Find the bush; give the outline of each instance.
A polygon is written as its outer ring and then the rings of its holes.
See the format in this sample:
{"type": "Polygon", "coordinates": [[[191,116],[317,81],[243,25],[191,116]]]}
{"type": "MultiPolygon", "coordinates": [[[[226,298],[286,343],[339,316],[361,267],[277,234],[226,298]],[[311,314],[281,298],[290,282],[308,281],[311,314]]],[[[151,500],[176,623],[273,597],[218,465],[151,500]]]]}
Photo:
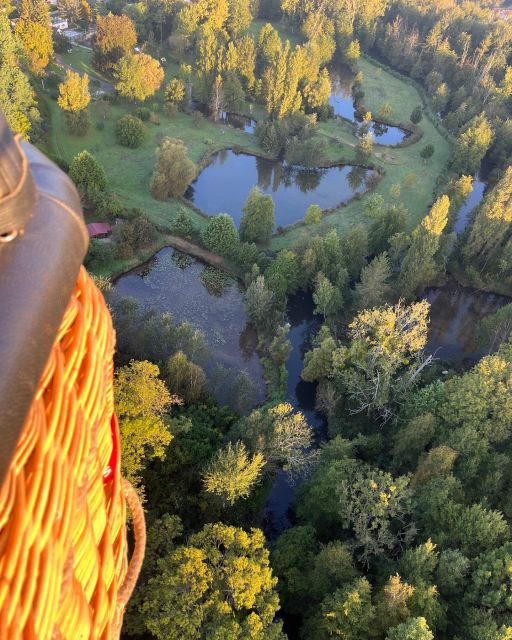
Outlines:
{"type": "Polygon", "coordinates": [[[232,218],[226,214],[220,214],[210,219],[207,226],[202,233],[202,240],[206,248],[211,251],[225,257],[232,258],[236,255],[239,243],[239,235],[232,218]]]}
{"type": "Polygon", "coordinates": [[[138,118],[143,122],[146,122],[150,120],[151,112],[147,107],[140,107],[135,110],[134,115],[138,118]]]}
{"type": "Polygon", "coordinates": [[[68,129],[73,135],[80,137],[84,137],[87,133],[89,129],[90,125],[89,115],[87,109],[83,109],[76,112],[66,113],[65,117],[68,129]]]}
{"type": "Polygon", "coordinates": [[[90,242],[87,254],[84,261],[85,266],[90,269],[94,269],[112,260],[114,256],[114,248],[112,243],[92,239],[90,242]]]}
{"type": "Polygon", "coordinates": [[[98,131],[103,131],[105,128],[105,123],[102,121],[98,121],[95,126],[98,131]]]}
{"type": "Polygon", "coordinates": [[[411,122],[416,125],[422,120],[423,114],[422,106],[418,105],[412,112],[410,118],[411,122]]]}
{"type": "Polygon", "coordinates": [[[99,215],[112,218],[118,217],[124,213],[124,208],[121,202],[117,196],[110,192],[91,187],[87,191],[87,199],[90,205],[95,211],[99,215]]]}
{"type": "Polygon", "coordinates": [[[305,213],[304,222],[309,225],[314,224],[319,224],[321,221],[321,217],[322,211],[320,206],[315,204],[311,204],[308,208],[305,213]]]}
{"type": "Polygon", "coordinates": [[[116,122],[115,133],[118,143],[124,146],[135,149],[141,146],[146,136],[146,129],[142,121],[137,117],[130,115],[124,115],[116,122]]]}
{"type": "Polygon", "coordinates": [[[189,213],[185,209],[181,208],[176,219],[171,223],[171,232],[176,235],[190,240],[195,234],[197,230],[195,226],[189,213]]]}
{"type": "Polygon", "coordinates": [[[71,162],[69,173],[70,177],[78,187],[87,189],[92,188],[102,191],[106,188],[107,182],[105,171],[94,156],[85,150],[76,155],[71,162]]]}

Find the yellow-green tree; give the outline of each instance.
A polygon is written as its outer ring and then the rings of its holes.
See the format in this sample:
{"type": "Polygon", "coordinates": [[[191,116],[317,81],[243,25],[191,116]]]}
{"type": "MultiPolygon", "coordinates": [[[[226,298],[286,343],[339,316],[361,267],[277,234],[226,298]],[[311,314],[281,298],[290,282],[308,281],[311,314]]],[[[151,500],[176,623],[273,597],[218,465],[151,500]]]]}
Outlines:
{"type": "Polygon", "coordinates": [[[269,562],[269,555],[264,545],[265,539],[262,531],[253,528],[248,534],[241,529],[218,523],[205,525],[200,532],[191,536],[187,546],[181,546],[159,561],[157,574],[149,580],[142,608],[148,630],[159,640],[196,640],[200,638],[225,638],[231,640],[283,640],[282,623],[274,619],[279,606],[279,599],[275,589],[277,580],[272,574],[269,562]]]}
{"type": "Polygon", "coordinates": [[[133,484],[140,485],[140,474],[147,462],[153,458],[164,459],[167,445],[171,442],[172,437],[165,420],[166,413],[173,404],[181,404],[181,399],[176,396],[171,396],[164,383],[159,377],[160,372],[158,366],[147,361],[131,361],[129,365],[121,368],[116,373],[114,386],[115,394],[115,406],[120,425],[123,473],[133,484]]]}
{"type": "Polygon", "coordinates": [[[117,81],[116,88],[120,95],[129,99],[139,101],[144,101],[158,91],[164,79],[164,72],[159,62],[146,53],[134,54],[130,53],[120,59],[114,71],[114,76],[117,81]]]}
{"type": "Polygon", "coordinates": [[[53,42],[51,25],[49,13],[49,4],[44,0],[22,0],[19,7],[20,17],[16,24],[16,33],[20,39],[31,71],[36,75],[40,75],[47,66],[53,54],[53,42]]]}
{"type": "Polygon", "coordinates": [[[66,112],[70,113],[74,113],[85,110],[90,102],[91,98],[89,90],[89,77],[86,73],[82,76],[78,73],[72,70],[68,70],[64,81],[59,86],[59,96],[57,100],[58,105],[66,112]]]}
{"type": "Polygon", "coordinates": [[[402,263],[398,286],[401,295],[406,299],[412,299],[419,290],[435,277],[438,269],[435,261],[435,257],[441,245],[441,237],[448,221],[448,215],[450,207],[450,200],[446,195],[439,198],[432,207],[429,213],[423,220],[419,227],[414,231],[411,245],[402,263]]]}
{"type": "Polygon", "coordinates": [[[219,496],[225,502],[232,505],[240,498],[247,498],[254,486],[260,478],[265,461],[261,452],[250,456],[242,442],[238,442],[233,445],[229,442],[225,449],[219,450],[209,465],[203,476],[204,485],[207,492],[219,496]]]}
{"type": "Polygon", "coordinates": [[[124,15],[119,16],[109,13],[107,16],[97,16],[96,26],[97,30],[94,46],[93,65],[104,71],[113,71],[121,58],[126,55],[132,52],[137,42],[137,36],[134,23],[128,16],[124,15]]]}
{"type": "Polygon", "coordinates": [[[497,254],[509,235],[512,227],[512,167],[508,167],[502,178],[485,198],[484,203],[480,208],[470,229],[469,235],[463,249],[464,258],[466,262],[475,264],[480,268],[485,268],[491,258],[497,254]]]}
{"type": "Polygon", "coordinates": [[[27,138],[33,122],[39,115],[35,105],[34,93],[27,77],[23,72],[20,65],[21,49],[21,44],[16,36],[11,30],[7,15],[0,15],[0,107],[10,127],[16,132],[27,138]]]}

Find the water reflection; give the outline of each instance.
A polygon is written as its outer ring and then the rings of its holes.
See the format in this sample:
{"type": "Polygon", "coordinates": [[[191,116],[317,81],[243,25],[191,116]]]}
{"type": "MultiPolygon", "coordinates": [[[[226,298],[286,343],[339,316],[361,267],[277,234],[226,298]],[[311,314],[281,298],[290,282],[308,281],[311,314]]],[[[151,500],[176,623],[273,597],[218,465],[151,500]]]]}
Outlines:
{"type": "Polygon", "coordinates": [[[186,196],[197,206],[209,214],[228,213],[239,225],[242,214],[242,208],[251,188],[256,185],[264,192],[272,195],[276,208],[276,226],[285,226],[302,219],[309,205],[317,204],[324,209],[333,208],[351,199],[356,192],[365,191],[364,181],[374,173],[370,170],[357,168],[361,180],[357,187],[353,188],[350,183],[351,166],[333,167],[318,169],[306,169],[289,166],[280,161],[268,160],[242,153],[238,154],[228,150],[214,155],[211,163],[202,172],[186,192],[186,196]]]}
{"type": "Polygon", "coordinates": [[[486,184],[477,177],[473,180],[473,188],[467,199],[458,212],[454,226],[454,231],[458,234],[462,233],[467,227],[470,222],[472,217],[471,215],[475,208],[479,205],[483,198],[486,187],[486,184]]]}
{"type": "Polygon", "coordinates": [[[206,268],[204,264],[171,248],[164,248],[149,261],[142,266],[120,277],[115,284],[116,291],[123,296],[130,296],[139,301],[142,306],[155,308],[161,312],[171,312],[176,322],[186,321],[202,331],[210,351],[210,360],[208,366],[210,371],[218,364],[233,370],[233,376],[245,370],[257,385],[258,391],[257,401],[264,401],[264,387],[261,367],[255,349],[257,341],[255,334],[247,325],[243,294],[235,281],[224,287],[211,289],[211,279],[203,277],[206,268]]]}
{"type": "MultiPolygon", "coordinates": [[[[358,123],[362,121],[358,116],[355,106],[353,94],[353,88],[355,77],[352,71],[347,67],[343,65],[337,65],[330,68],[331,88],[331,94],[329,102],[334,111],[334,115],[342,117],[354,123],[358,123]]],[[[396,145],[402,143],[409,133],[401,128],[382,123],[378,123],[374,121],[368,129],[373,133],[376,143],[383,145],[396,145]]]]}
{"type": "Polygon", "coordinates": [[[429,334],[427,349],[428,353],[435,353],[437,358],[460,364],[470,365],[486,354],[476,346],[474,339],[478,323],[485,316],[493,313],[510,301],[507,297],[460,286],[455,281],[451,281],[443,287],[431,288],[426,291],[425,297],[431,304],[429,334]]]}

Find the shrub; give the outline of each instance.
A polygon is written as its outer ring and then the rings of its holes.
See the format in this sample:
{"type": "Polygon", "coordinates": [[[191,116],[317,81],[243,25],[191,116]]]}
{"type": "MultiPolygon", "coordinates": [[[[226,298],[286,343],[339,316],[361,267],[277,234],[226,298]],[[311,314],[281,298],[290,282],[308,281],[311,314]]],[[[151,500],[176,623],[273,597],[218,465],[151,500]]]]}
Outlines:
{"type": "Polygon", "coordinates": [[[418,105],[412,112],[410,118],[411,122],[416,125],[422,120],[423,114],[422,106],[418,105]]]}
{"type": "Polygon", "coordinates": [[[95,126],[98,131],[103,131],[105,128],[105,123],[102,121],[98,121],[95,126]]]}
{"type": "Polygon", "coordinates": [[[95,157],[85,150],[76,155],[71,162],[69,173],[70,177],[76,185],[82,188],[95,188],[100,191],[105,190],[107,182],[105,171],[95,157]]]}
{"type": "Polygon", "coordinates": [[[151,112],[147,107],[139,107],[134,111],[134,115],[141,120],[141,121],[146,122],[150,120],[151,112]]]}
{"type": "Polygon", "coordinates": [[[75,112],[70,112],[65,114],[66,123],[70,133],[79,137],[84,137],[89,129],[90,125],[89,115],[87,109],[83,109],[83,110],[75,112]]]}
{"type": "Polygon", "coordinates": [[[319,224],[321,220],[321,207],[315,204],[311,204],[306,211],[304,219],[305,223],[309,225],[314,224],[319,224]]]}
{"type": "Polygon", "coordinates": [[[140,147],[144,141],[146,134],[146,129],[142,121],[137,117],[130,115],[123,116],[117,121],[115,129],[115,134],[118,141],[121,145],[134,149],[140,147]]]}
{"type": "Polygon", "coordinates": [[[239,235],[232,218],[226,214],[220,214],[211,218],[208,223],[202,234],[202,240],[206,248],[211,251],[225,257],[232,258],[236,255],[239,243],[239,235]]]}
{"type": "Polygon", "coordinates": [[[185,209],[181,208],[176,219],[171,223],[171,232],[174,234],[187,239],[191,239],[196,233],[196,228],[189,213],[185,209]]]}

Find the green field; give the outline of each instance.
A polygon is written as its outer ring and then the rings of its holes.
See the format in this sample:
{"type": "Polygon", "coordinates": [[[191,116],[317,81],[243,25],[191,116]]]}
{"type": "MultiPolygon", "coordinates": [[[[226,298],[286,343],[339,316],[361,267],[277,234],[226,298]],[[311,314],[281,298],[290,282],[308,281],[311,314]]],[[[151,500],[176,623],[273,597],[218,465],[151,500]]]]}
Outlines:
{"type": "MultiPolygon", "coordinates": [[[[160,124],[147,123],[148,135],[143,147],[133,150],[118,146],[114,134],[115,123],[122,114],[133,112],[137,105],[123,101],[113,106],[104,121],[95,103],[90,106],[92,125],[86,138],[71,137],[66,129],[63,114],[54,101],[48,100],[52,117],[51,140],[54,151],[69,161],[84,148],[91,151],[105,168],[110,186],[120,197],[127,207],[137,207],[163,231],[167,230],[182,203],[176,200],[164,203],[153,200],[148,189],[153,167],[155,150],[163,136],[169,136],[181,139],[186,143],[192,160],[198,164],[207,154],[225,148],[238,146],[261,152],[255,137],[234,128],[203,119],[199,126],[191,115],[180,113],[170,117],[159,112],[160,124]],[[99,122],[103,122],[104,130],[97,129],[99,122]]],[[[450,143],[442,136],[428,117],[424,117],[420,124],[424,136],[415,144],[398,148],[376,146],[372,163],[384,169],[384,176],[375,191],[383,196],[387,202],[404,201],[410,213],[410,228],[415,227],[425,214],[434,196],[438,179],[446,165],[450,152],[450,143]],[[420,158],[420,151],[426,144],[433,144],[435,151],[434,157],[426,163],[420,158]],[[393,199],[389,191],[395,185],[401,185],[401,197],[393,199]]],[[[422,100],[415,87],[376,65],[365,57],[358,63],[363,75],[364,105],[376,115],[383,103],[388,103],[393,111],[390,121],[407,122],[412,111],[422,100]]],[[[355,159],[355,139],[349,122],[331,120],[320,124],[320,131],[328,140],[328,155],[331,162],[355,159]]],[[[331,226],[344,233],[360,222],[366,224],[370,222],[364,212],[364,204],[368,194],[323,217],[321,227],[331,226]]],[[[275,250],[294,245],[306,228],[299,223],[272,238],[270,249],[275,250]]],[[[82,70],[90,70],[91,51],[74,48],[72,52],[63,56],[66,63],[82,70]]],[[[177,64],[170,60],[166,66],[166,78],[176,72],[177,64]]],[[[201,228],[205,223],[205,218],[190,209],[196,223],[201,228]]],[[[159,95],[146,105],[153,109],[161,99],[159,95]]],[[[307,233],[315,232],[315,227],[308,227],[307,233]]],[[[262,24],[256,23],[253,28],[260,28],[262,24]]]]}

